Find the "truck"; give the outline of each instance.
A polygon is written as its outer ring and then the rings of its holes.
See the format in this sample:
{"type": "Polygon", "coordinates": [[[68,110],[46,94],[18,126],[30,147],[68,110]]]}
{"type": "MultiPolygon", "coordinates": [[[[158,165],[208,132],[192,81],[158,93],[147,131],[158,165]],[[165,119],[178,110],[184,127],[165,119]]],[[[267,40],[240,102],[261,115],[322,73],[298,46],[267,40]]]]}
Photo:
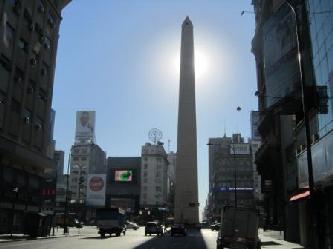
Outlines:
{"type": "Polygon", "coordinates": [[[221,216],[221,227],[218,234],[217,243],[217,249],[231,248],[248,249],[261,249],[261,244],[260,240],[258,237],[258,218],[259,214],[258,210],[254,208],[240,207],[235,207],[227,206],[223,208],[221,216]]]}
{"type": "Polygon", "coordinates": [[[126,216],[125,211],[120,208],[101,208],[96,210],[96,221],[99,232],[98,232],[102,238],[107,234],[111,235],[114,234],[119,237],[121,234],[125,235],[126,231],[126,216]]]}

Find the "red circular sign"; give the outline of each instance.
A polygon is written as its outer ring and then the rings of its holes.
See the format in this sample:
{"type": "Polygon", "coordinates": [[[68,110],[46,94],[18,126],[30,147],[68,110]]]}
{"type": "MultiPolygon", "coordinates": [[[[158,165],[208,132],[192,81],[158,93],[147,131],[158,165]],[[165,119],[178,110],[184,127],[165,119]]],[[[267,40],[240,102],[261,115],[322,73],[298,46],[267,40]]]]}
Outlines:
{"type": "Polygon", "coordinates": [[[98,176],[95,176],[90,179],[89,186],[92,191],[100,191],[102,190],[104,186],[104,182],[103,178],[98,176]]]}

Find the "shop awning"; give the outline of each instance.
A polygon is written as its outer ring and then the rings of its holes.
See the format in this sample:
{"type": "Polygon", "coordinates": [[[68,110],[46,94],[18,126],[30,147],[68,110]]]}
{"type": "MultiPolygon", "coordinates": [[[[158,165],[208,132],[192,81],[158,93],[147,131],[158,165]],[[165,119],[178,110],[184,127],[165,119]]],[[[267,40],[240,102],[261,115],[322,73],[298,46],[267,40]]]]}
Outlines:
{"type": "Polygon", "coordinates": [[[304,199],[310,196],[310,191],[308,190],[306,190],[300,193],[295,194],[291,196],[289,201],[295,201],[304,199]]]}

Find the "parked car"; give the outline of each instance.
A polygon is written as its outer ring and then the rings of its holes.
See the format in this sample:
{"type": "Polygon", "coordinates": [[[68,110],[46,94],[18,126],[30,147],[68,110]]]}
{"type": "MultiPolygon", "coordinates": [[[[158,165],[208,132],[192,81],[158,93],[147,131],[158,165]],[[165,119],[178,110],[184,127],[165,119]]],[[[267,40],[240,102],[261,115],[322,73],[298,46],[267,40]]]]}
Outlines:
{"type": "Polygon", "coordinates": [[[210,227],[212,231],[219,231],[221,227],[221,223],[215,223],[210,226],[210,227]]]}
{"type": "Polygon", "coordinates": [[[170,232],[171,236],[173,236],[177,234],[180,235],[186,236],[186,229],[184,225],[182,224],[175,224],[171,226],[171,230],[170,232]]]}
{"type": "Polygon", "coordinates": [[[133,222],[131,222],[127,221],[126,224],[126,229],[131,229],[135,230],[139,229],[139,225],[133,222]]]}
{"type": "Polygon", "coordinates": [[[145,236],[153,234],[162,235],[163,235],[163,229],[162,225],[161,225],[157,222],[147,222],[145,228],[145,236]]]}

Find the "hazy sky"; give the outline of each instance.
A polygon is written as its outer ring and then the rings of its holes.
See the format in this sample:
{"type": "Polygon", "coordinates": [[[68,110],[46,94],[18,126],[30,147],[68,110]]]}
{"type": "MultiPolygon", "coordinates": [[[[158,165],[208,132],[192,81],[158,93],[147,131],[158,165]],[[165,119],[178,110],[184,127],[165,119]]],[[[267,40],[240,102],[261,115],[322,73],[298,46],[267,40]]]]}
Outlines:
{"type": "Polygon", "coordinates": [[[254,32],[254,14],[239,15],[242,10],[252,10],[251,0],[77,0],[73,0],[63,12],[58,49],[56,75],[54,86],[53,106],[56,111],[56,119],[54,135],[57,143],[57,149],[65,150],[67,158],[70,147],[74,143],[75,115],[76,110],[96,110],[96,133],[97,143],[106,151],[108,156],[140,156],[141,146],[148,141],[148,132],[153,126],[163,131],[163,141],[167,150],[167,140],[171,140],[170,149],[176,152],[177,121],[179,76],[178,61],[180,45],[181,25],[185,17],[189,15],[193,23],[197,65],[196,94],[198,146],[199,195],[202,210],[208,193],[208,149],[206,145],[209,137],[223,136],[225,127],[228,136],[235,132],[240,132],[246,137],[250,137],[250,126],[249,111],[256,109],[257,101],[254,95],[256,87],[256,79],[254,57],[251,53],[251,42],[254,32]],[[242,107],[242,112],[236,112],[237,105],[242,107]]]}

